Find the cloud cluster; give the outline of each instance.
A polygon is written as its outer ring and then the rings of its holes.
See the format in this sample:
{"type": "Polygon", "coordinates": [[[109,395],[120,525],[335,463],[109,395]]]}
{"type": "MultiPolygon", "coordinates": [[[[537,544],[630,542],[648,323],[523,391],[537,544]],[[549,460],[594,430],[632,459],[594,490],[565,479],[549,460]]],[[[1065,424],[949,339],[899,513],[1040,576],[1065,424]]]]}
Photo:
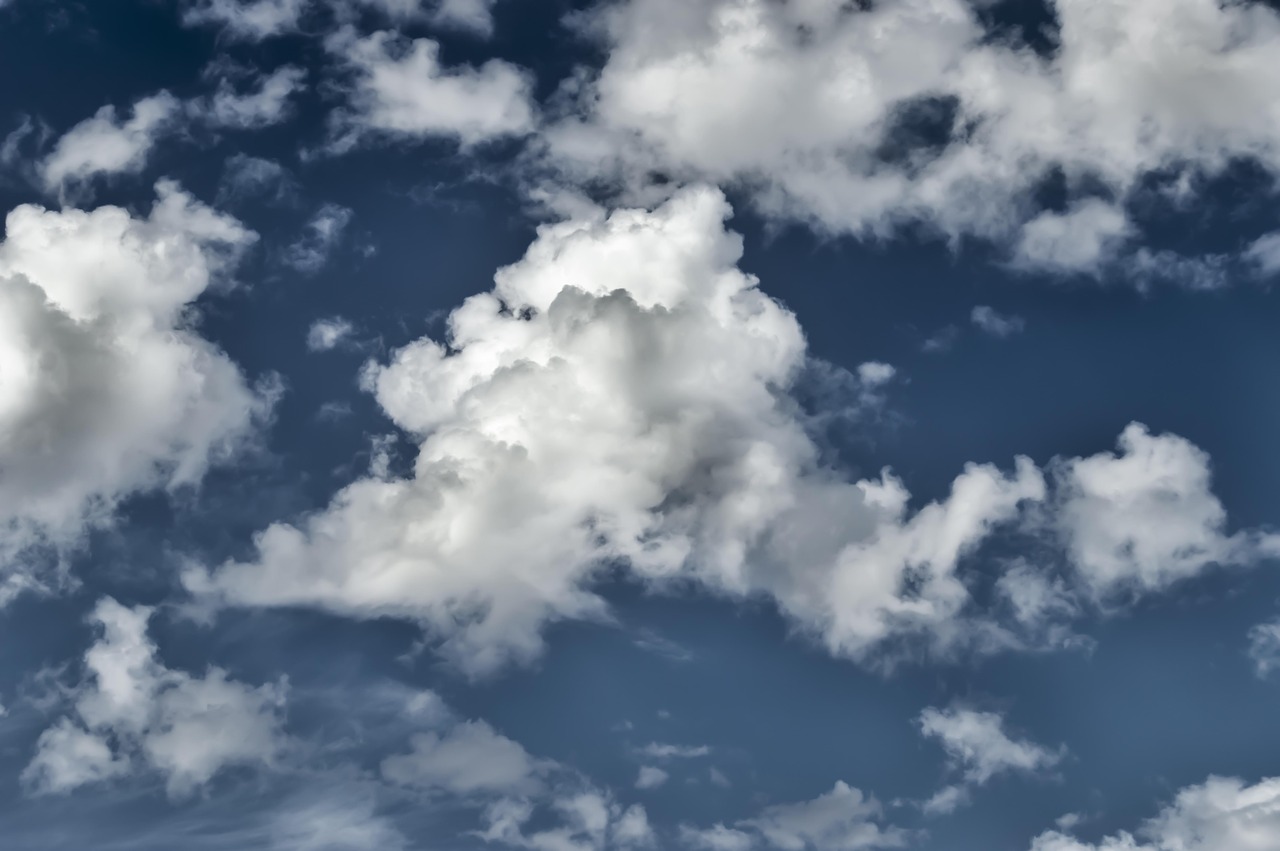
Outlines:
{"type": "Polygon", "coordinates": [[[1172,802],[1138,832],[1138,839],[1126,832],[1106,837],[1096,843],[1085,842],[1057,831],[1041,834],[1032,842],[1031,851],[1259,851],[1280,846],[1280,778],[1264,779],[1251,786],[1236,778],[1210,777],[1205,783],[1181,790],[1172,802]]]}
{"type": "Polygon", "coordinates": [[[210,464],[230,458],[270,409],[273,390],[250,388],[235,364],[193,329],[192,305],[256,237],[234,220],[204,206],[170,182],[160,182],[156,204],[144,219],[115,207],[57,212],[26,204],[9,213],[0,253],[0,462],[0,557],[10,584],[33,580],[14,565],[17,557],[43,545],[63,550],[78,543],[89,526],[110,522],[116,505],[134,492],[196,484],[210,464]]]}
{"type": "Polygon", "coordinates": [[[708,851],[746,851],[762,847],[795,851],[826,849],[833,851],[865,851],[906,847],[911,835],[898,827],[882,826],[883,809],[879,802],[842,782],[837,782],[831,790],[812,800],[766,807],[755,817],[737,822],[732,828],[719,823],[705,830],[684,824],[679,835],[688,847],[708,851]]]}
{"type": "Polygon", "coordinates": [[[1134,244],[1138,232],[1129,209],[1159,182],[1173,203],[1187,203],[1203,179],[1219,174],[1234,160],[1249,159],[1280,175],[1280,82],[1269,69],[1280,46],[1280,15],[1266,3],[1207,0],[1051,0],[1052,46],[1039,50],[1009,31],[993,29],[980,4],[957,0],[892,0],[863,5],[830,0],[789,3],[751,0],[627,0],[601,5],[578,21],[607,51],[607,61],[568,88],[565,115],[546,129],[545,147],[559,177],[590,182],[607,173],[634,198],[647,199],[667,181],[707,180],[749,188],[762,213],[812,224],[825,232],[886,235],[907,223],[922,223],[951,241],[970,236],[995,242],[1016,266],[1037,271],[1098,273],[1119,255],[1154,272],[1134,244]],[[1048,184],[1062,187],[1062,203],[1045,208],[1040,193],[1048,184]]]}
{"type": "MultiPolygon", "coordinates": [[[[890,472],[856,482],[825,466],[790,391],[805,362],[805,342],[796,319],[736,267],[741,241],[723,227],[729,208],[716,190],[695,187],[651,212],[638,210],[544,226],[523,260],[498,272],[494,291],[473,296],[451,314],[446,344],[425,337],[397,352],[389,365],[369,364],[364,381],[392,420],[419,442],[412,476],[370,475],[344,488],[326,509],[296,524],[276,523],[258,535],[256,559],[186,574],[187,586],[210,603],[258,606],[309,605],[356,617],[395,616],[419,621],[437,637],[444,654],[473,674],[537,656],[549,620],[604,617],[607,605],[591,589],[597,579],[619,568],[648,583],[689,582],[730,597],[767,596],[801,628],[838,655],[864,660],[903,639],[934,648],[1016,646],[1015,635],[973,614],[960,563],[1002,527],[1047,537],[1070,556],[1073,580],[1103,597],[1118,590],[1152,591],[1221,561],[1248,562],[1273,553],[1274,538],[1253,532],[1227,536],[1204,454],[1180,438],[1131,426],[1121,437],[1121,453],[1055,461],[1046,473],[1022,457],[1008,474],[990,465],[967,465],[945,498],[909,511],[909,492],[890,472]]],[[[1047,600],[1036,606],[1034,582],[1052,591],[1052,577],[1036,571],[1011,590],[1028,622],[1065,610],[1047,600]]]]}
{"type": "Polygon", "coordinates": [[[157,657],[157,647],[146,635],[151,609],[144,607],[127,608],[106,597],[95,608],[90,619],[102,631],[99,640],[84,654],[86,681],[75,688],[73,713],[46,730],[37,742],[37,753],[23,774],[24,783],[39,793],[63,793],[84,785],[126,775],[143,766],[163,774],[170,796],[185,796],[206,783],[224,768],[239,765],[269,765],[282,746],[280,709],[285,697],[281,683],[252,688],[229,679],[223,670],[211,667],[202,678],[167,668],[157,657]]]}

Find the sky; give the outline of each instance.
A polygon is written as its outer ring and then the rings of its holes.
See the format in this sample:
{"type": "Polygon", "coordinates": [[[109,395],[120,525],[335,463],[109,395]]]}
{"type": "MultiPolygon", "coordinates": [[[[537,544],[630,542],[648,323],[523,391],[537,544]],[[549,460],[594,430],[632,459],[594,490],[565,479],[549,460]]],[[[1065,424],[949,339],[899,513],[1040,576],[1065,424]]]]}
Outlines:
{"type": "Polygon", "coordinates": [[[1280,512],[1279,393],[1280,3],[1251,0],[0,0],[0,536],[0,847],[6,851],[881,851],[1274,851],[1280,848],[1280,512]]]}

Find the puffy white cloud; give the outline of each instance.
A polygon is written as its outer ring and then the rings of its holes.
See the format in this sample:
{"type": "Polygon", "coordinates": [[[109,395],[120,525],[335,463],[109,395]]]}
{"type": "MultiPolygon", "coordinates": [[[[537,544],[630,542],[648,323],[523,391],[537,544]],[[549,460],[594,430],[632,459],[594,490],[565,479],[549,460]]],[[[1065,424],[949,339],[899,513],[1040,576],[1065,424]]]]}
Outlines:
{"type": "Polygon", "coordinates": [[[569,109],[547,132],[547,151],[561,173],[588,181],[612,172],[636,199],[650,197],[664,178],[709,180],[749,187],[764,213],[809,222],[827,231],[882,235],[906,222],[924,222],[952,240],[968,234],[996,241],[1022,266],[1047,270],[1096,272],[1136,234],[1125,209],[1152,174],[1171,175],[1190,187],[1236,158],[1249,158],[1280,174],[1280,81],[1270,71],[1270,59],[1280,48],[1280,15],[1265,3],[1210,0],[1051,0],[1056,44],[1039,54],[1017,38],[987,31],[976,4],[958,0],[889,0],[867,5],[831,0],[785,3],[756,0],[630,0],[599,5],[583,26],[608,50],[605,67],[567,90],[569,109]],[[1037,203],[1037,190],[1055,175],[1066,188],[1066,207],[1048,212],[1037,203]]]}
{"type": "Polygon", "coordinates": [[[258,79],[256,89],[243,93],[237,92],[224,76],[213,95],[191,101],[187,105],[188,112],[196,119],[214,127],[241,129],[256,129],[279,123],[289,115],[292,96],[303,89],[306,73],[301,68],[285,65],[258,79]]]}
{"type": "Polygon", "coordinates": [[[252,688],[228,679],[226,673],[214,666],[202,678],[167,668],[157,657],[157,647],[145,634],[151,611],[148,607],[126,608],[110,598],[103,598],[92,613],[92,622],[101,629],[101,636],[83,657],[87,680],[74,689],[74,717],[63,718],[39,737],[36,754],[22,778],[36,792],[57,793],[126,774],[140,762],[164,775],[170,795],[185,795],[208,782],[220,769],[236,765],[270,764],[282,745],[279,710],[284,698],[282,684],[252,688]]]}
{"type": "Polygon", "coordinates": [[[229,36],[249,41],[257,41],[296,30],[303,14],[309,5],[309,0],[187,0],[182,19],[187,26],[209,25],[218,27],[229,36]]]}
{"type": "Polygon", "coordinates": [[[439,60],[439,43],[424,37],[408,41],[384,30],[359,38],[351,28],[343,28],[328,39],[327,47],[353,74],[348,110],[335,115],[333,147],[339,151],[350,147],[366,134],[395,138],[445,137],[469,146],[496,139],[527,134],[535,128],[535,109],[532,99],[532,76],[505,61],[491,60],[480,66],[443,67],[439,60]]]}
{"type": "Polygon", "coordinates": [[[1011,771],[1034,772],[1050,768],[1059,762],[1063,754],[1028,741],[1012,739],[1003,731],[1004,720],[999,714],[958,707],[940,710],[931,706],[922,712],[918,720],[922,734],[939,741],[956,767],[962,770],[966,781],[983,785],[996,775],[1011,771]]]}
{"type": "Polygon", "coordinates": [[[354,331],[354,327],[350,321],[342,317],[332,317],[316,320],[310,327],[307,337],[307,348],[314,352],[329,351],[338,347],[348,340],[354,331]]]}
{"type": "Polygon", "coordinates": [[[486,37],[492,35],[494,24],[492,11],[496,0],[440,0],[432,14],[432,20],[439,26],[450,27],[470,32],[479,36],[486,37]]]}
{"type": "Polygon", "coordinates": [[[270,408],[271,392],[252,390],[231,360],[192,329],[190,306],[256,237],[235,221],[197,202],[172,183],[160,182],[157,201],[146,218],[135,218],[119,207],[54,212],[26,204],[9,212],[0,255],[0,462],[0,561],[10,570],[9,583],[35,580],[14,572],[17,555],[38,546],[74,547],[90,525],[109,523],[116,505],[134,492],[196,484],[210,464],[229,459],[270,408]]]}
{"type": "Polygon", "coordinates": [[[468,721],[454,726],[443,733],[433,731],[415,735],[411,740],[411,753],[391,756],[383,761],[380,771],[385,779],[401,785],[465,795],[480,793],[531,793],[540,785],[538,776],[543,769],[519,744],[498,733],[484,721],[468,721]]]}
{"type": "Polygon", "coordinates": [[[641,766],[635,784],[635,788],[645,790],[654,789],[663,785],[669,778],[669,774],[662,769],[655,766],[641,766]]]}
{"type": "Polygon", "coordinates": [[[769,806],[752,818],[743,820],[730,827],[719,824],[705,830],[683,825],[680,836],[686,845],[708,851],[742,851],[761,846],[792,851],[828,849],[832,851],[857,851],[904,847],[910,835],[902,829],[881,824],[883,809],[876,800],[842,782],[837,782],[831,790],[810,801],[769,806]]]}
{"type": "Polygon", "coordinates": [[[258,536],[258,560],[187,575],[188,585],[211,600],[244,605],[315,605],[358,616],[393,615],[420,620],[444,640],[443,651],[476,673],[541,650],[540,626],[548,619],[599,616],[605,609],[588,585],[604,564],[622,561],[651,582],[691,577],[733,596],[766,592],[834,651],[860,657],[891,636],[948,629],[969,596],[954,572],[960,559],[999,522],[1015,519],[1019,503],[1044,496],[1041,473],[1024,458],[1011,478],[989,466],[971,466],[956,481],[947,500],[907,513],[907,490],[891,475],[855,484],[824,469],[786,390],[804,363],[804,339],[794,318],[734,267],[742,244],[722,227],[728,208],[716,191],[690,189],[655,212],[620,211],[606,219],[545,226],[523,261],[498,272],[496,290],[470,299],[451,316],[449,348],[425,338],[398,352],[390,365],[369,367],[366,381],[390,417],[421,441],[415,473],[409,480],[370,476],[338,493],[329,509],[296,526],[277,523],[258,536]]]}
{"type": "Polygon", "coordinates": [[[1263,851],[1280,846],[1280,778],[1265,779],[1251,786],[1238,779],[1211,777],[1205,783],[1181,790],[1173,801],[1138,831],[1137,836],[1124,832],[1104,838],[1097,843],[1085,842],[1057,831],[1041,834],[1032,842],[1031,851],[1263,851]]]}
{"type": "Polygon", "coordinates": [[[1119,454],[1107,453],[1062,461],[1056,468],[1058,498],[1053,521],[1075,567],[1088,589],[1101,598],[1122,591],[1153,591],[1199,573],[1213,563],[1247,563],[1280,554],[1280,536],[1248,530],[1226,535],[1226,511],[1212,491],[1209,455],[1176,434],[1152,435],[1142,424],[1133,423],[1126,428],[1118,440],[1119,454]]]}
{"type": "Polygon", "coordinates": [[[1021,317],[1003,315],[990,306],[980,305],[973,308],[970,315],[971,320],[974,325],[986,334],[1000,338],[1011,336],[1022,332],[1025,327],[1025,322],[1021,317]]]}
{"type": "Polygon", "coordinates": [[[386,413],[419,444],[412,476],[392,478],[385,463],[339,492],[326,510],[261,532],[255,559],[186,573],[186,584],[210,605],[309,605],[357,617],[392,616],[417,620],[434,636],[441,652],[474,675],[538,655],[547,621],[604,616],[607,605],[591,589],[603,571],[623,569],[653,584],[690,581],[732,598],[764,596],[834,654],[875,662],[904,648],[943,652],[967,646],[987,650],[1019,645],[1013,633],[972,612],[961,562],[1001,527],[1029,528],[1029,506],[1045,503],[1043,526],[1061,535],[1083,579],[1095,588],[1136,579],[1145,591],[1230,554],[1238,560],[1255,533],[1223,539],[1221,508],[1210,492],[1203,454],[1175,436],[1152,436],[1136,425],[1122,436],[1123,455],[1058,461],[1052,499],[1040,468],[1020,457],[1008,474],[991,465],[967,465],[944,498],[908,510],[910,493],[891,472],[856,482],[825,467],[791,391],[806,364],[804,338],[795,318],[735,267],[742,243],[723,228],[728,206],[715,190],[693,187],[651,212],[632,210],[545,226],[521,261],[497,272],[495,290],[472,297],[450,315],[447,345],[425,337],[396,352],[389,365],[369,364],[364,381],[386,413]]]}
{"type": "Polygon", "coordinates": [[[39,165],[40,178],[49,191],[76,187],[98,175],[129,174],[140,172],[157,140],[174,125],[181,112],[181,103],[168,92],[163,91],[135,102],[130,119],[122,120],[111,105],[104,106],[92,117],[81,122],[65,133],[39,165]]]}
{"type": "Polygon", "coordinates": [[[283,263],[301,273],[314,274],[323,267],[340,241],[353,215],[352,210],[337,204],[327,203],[320,208],[306,225],[306,231],[300,239],[285,248],[281,257],[283,263]]]}

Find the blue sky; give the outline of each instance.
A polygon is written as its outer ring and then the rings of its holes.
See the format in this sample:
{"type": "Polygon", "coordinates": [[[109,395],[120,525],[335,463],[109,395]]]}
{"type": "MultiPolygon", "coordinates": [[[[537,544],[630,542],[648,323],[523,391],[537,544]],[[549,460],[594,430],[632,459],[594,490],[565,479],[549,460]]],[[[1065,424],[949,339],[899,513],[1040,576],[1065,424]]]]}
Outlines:
{"type": "Polygon", "coordinates": [[[1280,136],[1280,8],[1261,0],[873,0],[120,0],[116,3],[0,1],[0,202],[0,803],[0,848],[239,851],[633,851],[1267,851],[1280,848],[1280,749],[1273,734],[1280,661],[1280,456],[1276,456],[1280,136]]]}

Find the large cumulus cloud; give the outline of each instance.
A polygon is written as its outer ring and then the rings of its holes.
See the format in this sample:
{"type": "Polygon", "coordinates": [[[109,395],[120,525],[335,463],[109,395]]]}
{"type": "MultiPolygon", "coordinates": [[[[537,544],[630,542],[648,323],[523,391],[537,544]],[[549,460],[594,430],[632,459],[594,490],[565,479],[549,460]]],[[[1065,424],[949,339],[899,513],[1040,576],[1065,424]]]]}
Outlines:
{"type": "Polygon", "coordinates": [[[0,507],[0,562],[5,564],[6,593],[39,579],[22,566],[39,550],[73,548],[90,526],[109,522],[118,503],[133,492],[196,484],[210,464],[230,457],[269,408],[270,396],[254,390],[226,355],[199,335],[192,322],[192,304],[255,237],[237,222],[201,204],[170,182],[161,182],[156,203],[145,218],[119,208],[52,211],[28,204],[10,212],[0,250],[0,507]]]}

